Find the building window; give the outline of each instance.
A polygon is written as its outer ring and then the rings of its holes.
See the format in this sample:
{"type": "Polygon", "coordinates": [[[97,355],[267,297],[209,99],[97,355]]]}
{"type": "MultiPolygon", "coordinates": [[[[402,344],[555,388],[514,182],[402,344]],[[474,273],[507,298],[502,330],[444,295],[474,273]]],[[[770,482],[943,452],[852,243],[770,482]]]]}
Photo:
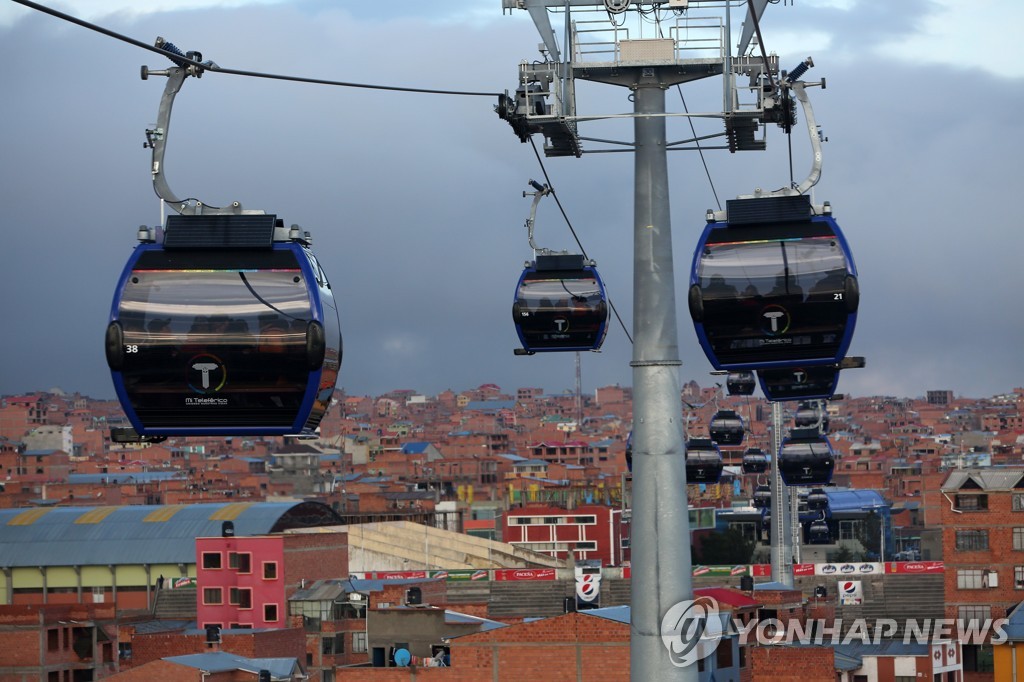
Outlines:
{"type": "Polygon", "coordinates": [[[202,567],[205,569],[210,569],[214,570],[222,568],[222,554],[219,552],[202,552],[202,567]]]}
{"type": "Polygon", "coordinates": [[[252,590],[248,588],[237,588],[231,587],[229,595],[229,604],[238,606],[241,609],[252,609],[252,590]]]}
{"type": "Polygon", "coordinates": [[[240,573],[251,573],[251,553],[240,553],[230,552],[228,556],[228,565],[230,569],[236,570],[240,573]]]}
{"type": "Polygon", "coordinates": [[[262,566],[263,568],[263,579],[268,580],[276,580],[278,576],[277,569],[277,562],[263,562],[262,566]]]}
{"type": "Polygon", "coordinates": [[[982,511],[988,509],[988,495],[970,494],[972,495],[955,495],[955,509],[962,511],[982,511]]]}
{"type": "Polygon", "coordinates": [[[981,672],[984,673],[992,673],[994,669],[994,663],[993,646],[984,644],[980,645],[962,644],[963,664],[963,669],[965,673],[981,672]]]}
{"type": "Polygon", "coordinates": [[[1013,550],[1024,550],[1024,527],[1014,527],[1013,530],[1013,550]]]}
{"type": "Polygon", "coordinates": [[[1012,511],[1024,511],[1024,493],[1014,493],[1012,496],[1012,511]]]}
{"type": "Polygon", "coordinates": [[[275,604],[264,604],[264,621],[269,623],[278,622],[278,606],[275,604]]]}
{"type": "Polygon", "coordinates": [[[1019,590],[1024,589],[1024,566],[1014,566],[1014,587],[1019,590]]]}
{"type": "Polygon", "coordinates": [[[352,632],[352,649],[353,653],[366,653],[367,649],[366,636],[366,632],[352,632]]]}
{"type": "Polygon", "coordinates": [[[860,524],[859,521],[853,520],[841,520],[838,527],[839,533],[839,540],[853,540],[857,539],[858,535],[857,531],[860,524]]]}
{"type": "Polygon", "coordinates": [[[989,547],[987,530],[958,530],[956,533],[956,549],[959,551],[971,551],[988,550],[989,547]]]}
{"type": "Polygon", "coordinates": [[[323,655],[335,655],[345,653],[344,645],[345,635],[342,633],[322,638],[321,650],[323,655]]]}
{"type": "Polygon", "coordinates": [[[959,569],[957,572],[957,589],[981,589],[984,587],[983,582],[984,571],[980,569],[959,569]]]}
{"type": "Polygon", "coordinates": [[[203,593],[203,605],[217,605],[222,604],[222,589],[219,587],[215,588],[204,588],[203,593]]]}
{"type": "Polygon", "coordinates": [[[716,668],[720,670],[731,668],[733,667],[733,651],[731,639],[727,639],[720,642],[716,650],[716,668]]]}
{"type": "Polygon", "coordinates": [[[969,606],[962,606],[958,607],[958,619],[966,623],[985,620],[991,618],[991,607],[986,605],[971,605],[969,606]]]}
{"type": "Polygon", "coordinates": [[[60,630],[55,628],[47,630],[47,650],[52,652],[57,651],[60,647],[60,630]]]}

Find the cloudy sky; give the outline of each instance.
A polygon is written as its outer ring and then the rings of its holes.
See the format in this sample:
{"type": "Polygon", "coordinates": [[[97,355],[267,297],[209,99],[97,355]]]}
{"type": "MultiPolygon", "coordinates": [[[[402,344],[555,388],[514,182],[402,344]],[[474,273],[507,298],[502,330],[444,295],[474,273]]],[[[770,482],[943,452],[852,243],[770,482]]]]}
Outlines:
{"type": "MultiPolygon", "coordinates": [[[[575,386],[573,355],[515,357],[511,305],[516,278],[531,254],[523,226],[531,201],[521,195],[530,178],[544,179],[533,150],[493,113],[494,98],[384,92],[210,74],[187,81],[175,104],[165,172],[174,192],[216,205],[236,200],[308,228],[340,300],[346,354],[339,386],[353,394],[376,394],[402,387],[430,394],[495,382],[507,391],[526,385],[558,392],[575,386]]],[[[789,69],[810,54],[817,64],[806,79],[827,78],[827,88],[809,91],[827,142],[815,201],[829,200],[851,244],[860,273],[863,303],[851,354],[866,356],[868,368],[844,373],[839,389],[850,394],[917,396],[939,387],[979,398],[1024,386],[1024,235],[1016,203],[1022,176],[1019,112],[1024,109],[1024,69],[1010,31],[1024,20],[1024,4],[1011,0],[956,3],[951,0],[805,0],[770,5],[761,25],[766,46],[789,69]]],[[[104,398],[114,395],[101,344],[114,286],[135,241],[136,227],[161,221],[143,133],[154,122],[164,79],[140,80],[138,67],[165,68],[161,56],[5,0],[0,2],[0,225],[5,242],[0,251],[3,322],[0,326],[0,395],[56,387],[104,398]]],[[[227,68],[364,83],[491,93],[514,89],[518,62],[537,58],[538,33],[524,12],[502,13],[500,0],[378,3],[325,0],[74,0],[49,6],[149,44],[160,35],[227,68]]],[[[790,147],[778,129],[771,129],[766,152],[706,151],[710,182],[696,152],[669,154],[682,381],[712,382],[685,308],[685,281],[706,208],[759,187],[780,188],[790,180],[790,147]]],[[[632,327],[632,155],[586,154],[581,158],[544,159],[551,182],[628,327],[632,327]]],[[[629,340],[613,326],[602,352],[582,357],[583,390],[631,381],[629,340]]],[[[719,110],[722,81],[708,79],[668,93],[670,112],[719,110]]],[[[580,113],[613,114],[632,110],[625,89],[581,82],[578,89],[580,113]]],[[[552,199],[544,200],[537,216],[537,240],[543,247],[570,248],[575,244],[552,199]]],[[[629,140],[630,124],[604,121],[581,126],[583,135],[629,140]]],[[[802,181],[810,164],[805,137],[793,136],[793,176],[802,181]]],[[[669,140],[690,137],[688,120],[669,120],[669,140]]],[[[698,132],[719,132],[720,122],[697,121],[698,132]]]]}

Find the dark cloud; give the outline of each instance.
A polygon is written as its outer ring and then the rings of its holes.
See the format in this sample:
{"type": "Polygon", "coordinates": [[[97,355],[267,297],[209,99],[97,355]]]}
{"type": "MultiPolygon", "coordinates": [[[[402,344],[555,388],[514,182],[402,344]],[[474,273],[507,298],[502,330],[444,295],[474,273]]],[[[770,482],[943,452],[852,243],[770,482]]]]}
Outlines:
{"type": "MultiPolygon", "coordinates": [[[[511,319],[512,290],[529,250],[523,225],[529,209],[526,180],[543,179],[530,144],[521,144],[493,111],[492,98],[419,95],[314,86],[212,74],[187,82],[175,104],[166,173],[173,191],[215,204],[236,200],[312,230],[316,249],[340,297],[346,354],[340,386],[353,393],[377,393],[400,387],[430,392],[494,382],[509,390],[530,385],[557,392],[574,384],[573,356],[513,357],[517,341],[511,319]]],[[[845,375],[840,389],[857,394],[919,395],[933,387],[981,396],[1023,385],[1019,219],[1011,208],[1019,174],[1010,115],[1022,107],[1020,83],[982,74],[945,81],[935,69],[874,61],[868,50],[862,58],[835,60],[817,53],[815,75],[828,76],[828,89],[810,92],[828,140],[816,201],[829,200],[855,251],[864,295],[853,353],[868,357],[868,368],[845,375]]],[[[133,245],[136,226],[159,220],[142,132],[154,122],[164,79],[139,80],[138,66],[161,67],[159,56],[35,13],[0,31],[0,56],[6,64],[0,110],[1,284],[5,293],[0,339],[0,394],[58,386],[99,396],[113,395],[102,352],[102,337],[117,276],[133,245]]],[[[496,15],[493,22],[426,21],[425,13],[372,17],[369,2],[341,12],[333,2],[112,17],[103,24],[147,42],[160,35],[231,68],[371,83],[492,92],[514,87],[518,61],[535,56],[536,32],[524,18],[496,15]]],[[[628,154],[593,154],[580,159],[544,159],[545,167],[588,253],[597,260],[620,315],[631,329],[633,158],[628,154]]],[[[670,154],[673,238],[683,380],[709,381],[710,366],[699,350],[686,312],[684,294],[694,245],[715,197],[695,152],[670,154]]],[[[720,200],[789,183],[788,140],[772,129],[767,153],[706,152],[708,167],[720,200]]],[[[584,389],[631,381],[629,342],[616,324],[602,352],[582,358],[584,389]]],[[[553,248],[576,248],[552,199],[544,199],[538,215],[538,243],[553,248]]],[[[628,112],[632,106],[624,89],[581,83],[580,103],[602,113],[628,112]]],[[[718,79],[682,88],[690,111],[716,111],[722,96],[718,79]]],[[[633,126],[620,122],[585,124],[584,134],[629,140],[633,126]]],[[[803,132],[793,137],[793,175],[800,181],[810,164],[803,132]]],[[[669,122],[670,139],[690,137],[684,118],[669,122]]],[[[698,132],[720,132],[721,123],[697,121],[698,132]]],[[[799,7],[785,12],[798,22],[815,9],[799,7]]],[[[679,93],[671,92],[668,107],[681,111],[679,93]]]]}

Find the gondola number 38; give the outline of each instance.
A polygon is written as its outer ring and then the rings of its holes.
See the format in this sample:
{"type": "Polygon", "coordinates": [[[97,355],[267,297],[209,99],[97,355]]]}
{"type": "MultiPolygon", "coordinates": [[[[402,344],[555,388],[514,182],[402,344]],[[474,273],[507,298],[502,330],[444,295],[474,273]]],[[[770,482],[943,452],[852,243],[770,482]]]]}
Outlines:
{"type": "Polygon", "coordinates": [[[139,348],[137,344],[129,344],[125,346],[126,353],[130,354],[139,352],[139,348]]]}

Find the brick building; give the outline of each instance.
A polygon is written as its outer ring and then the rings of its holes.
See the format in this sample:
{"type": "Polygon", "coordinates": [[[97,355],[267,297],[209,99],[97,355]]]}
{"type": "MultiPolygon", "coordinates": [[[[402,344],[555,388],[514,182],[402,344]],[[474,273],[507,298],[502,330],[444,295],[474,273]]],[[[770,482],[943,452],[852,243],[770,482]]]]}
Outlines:
{"type": "Polygon", "coordinates": [[[583,505],[570,510],[565,508],[539,504],[510,509],[503,518],[502,540],[507,543],[559,558],[598,560],[606,567],[622,564],[621,536],[622,532],[621,510],[601,505],[583,505]]]}
{"type": "Polygon", "coordinates": [[[347,533],[326,532],[316,533],[279,534],[244,537],[229,536],[196,538],[197,622],[201,629],[213,625],[220,627],[281,628],[287,621],[287,599],[307,583],[349,574],[347,533]]]}
{"type": "Polygon", "coordinates": [[[44,681],[102,680],[117,671],[116,629],[114,625],[115,612],[112,605],[52,605],[43,607],[15,606],[0,606],[0,682],[44,681]]]}
{"type": "MultiPolygon", "coordinates": [[[[945,503],[942,509],[943,548],[945,567],[945,617],[962,621],[959,627],[982,627],[988,620],[1003,618],[1024,599],[1024,469],[952,470],[940,488],[945,503]]],[[[964,673],[992,673],[992,646],[965,644],[963,648],[964,673]]]]}

